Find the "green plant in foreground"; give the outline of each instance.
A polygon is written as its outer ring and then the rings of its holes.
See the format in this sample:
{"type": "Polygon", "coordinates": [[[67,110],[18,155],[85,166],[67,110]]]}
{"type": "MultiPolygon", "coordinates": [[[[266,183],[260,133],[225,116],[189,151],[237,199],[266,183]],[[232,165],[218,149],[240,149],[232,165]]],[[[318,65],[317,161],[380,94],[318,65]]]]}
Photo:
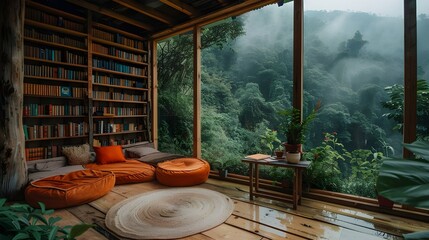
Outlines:
{"type": "Polygon", "coordinates": [[[39,202],[40,209],[35,209],[27,204],[16,203],[11,205],[6,205],[6,199],[0,199],[0,239],[5,240],[35,239],[40,240],[54,240],[61,239],[72,240],[84,233],[87,230],[93,226],[88,224],[78,224],[74,226],[68,226],[62,227],[55,225],[62,218],[58,217],[52,217],[46,218],[45,215],[51,215],[55,210],[46,210],[44,204],[39,202]]]}
{"type": "MultiPolygon", "coordinates": [[[[421,141],[416,141],[410,144],[404,144],[405,147],[416,155],[417,159],[384,158],[377,180],[377,190],[379,194],[395,202],[422,208],[429,208],[429,142],[421,141]]],[[[424,231],[407,234],[404,234],[405,239],[429,239],[429,231],[424,231]]]]}

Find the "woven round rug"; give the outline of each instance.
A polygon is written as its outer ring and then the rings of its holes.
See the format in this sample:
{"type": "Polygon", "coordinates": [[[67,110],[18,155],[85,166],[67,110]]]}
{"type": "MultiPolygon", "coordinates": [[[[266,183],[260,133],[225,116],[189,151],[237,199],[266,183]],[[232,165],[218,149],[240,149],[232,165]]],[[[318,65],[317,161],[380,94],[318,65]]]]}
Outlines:
{"type": "Polygon", "coordinates": [[[107,228],[119,235],[123,237],[135,239],[168,239],[179,238],[199,233],[220,225],[230,216],[234,208],[234,203],[228,196],[208,189],[190,187],[188,188],[172,188],[152,191],[135,196],[116,204],[108,211],[105,221],[107,228]]]}

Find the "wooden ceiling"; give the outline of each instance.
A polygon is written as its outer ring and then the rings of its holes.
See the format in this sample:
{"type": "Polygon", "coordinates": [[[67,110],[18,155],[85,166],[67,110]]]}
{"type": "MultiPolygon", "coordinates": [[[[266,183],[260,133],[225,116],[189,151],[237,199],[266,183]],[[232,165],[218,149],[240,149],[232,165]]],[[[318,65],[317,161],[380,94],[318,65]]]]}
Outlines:
{"type": "Polygon", "coordinates": [[[88,9],[92,13],[92,17],[94,21],[132,32],[149,39],[163,39],[173,35],[185,32],[190,30],[196,25],[205,25],[228,17],[235,16],[272,3],[278,2],[278,0],[34,0],[34,2],[40,3],[85,17],[88,13],[88,9]]]}

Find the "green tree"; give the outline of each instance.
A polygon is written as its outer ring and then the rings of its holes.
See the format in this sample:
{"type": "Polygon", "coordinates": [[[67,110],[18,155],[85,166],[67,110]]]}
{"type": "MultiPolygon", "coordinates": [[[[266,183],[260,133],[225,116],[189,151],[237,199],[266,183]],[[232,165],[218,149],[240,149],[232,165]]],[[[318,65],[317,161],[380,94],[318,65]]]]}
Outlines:
{"type": "MultiPolygon", "coordinates": [[[[417,133],[418,137],[423,138],[427,138],[429,135],[429,83],[425,80],[422,79],[417,81],[417,133]]],[[[384,88],[389,96],[389,100],[382,103],[383,107],[391,111],[384,114],[385,117],[392,119],[396,122],[394,129],[402,133],[403,125],[403,116],[404,94],[404,89],[403,85],[397,84],[384,88]]]]}

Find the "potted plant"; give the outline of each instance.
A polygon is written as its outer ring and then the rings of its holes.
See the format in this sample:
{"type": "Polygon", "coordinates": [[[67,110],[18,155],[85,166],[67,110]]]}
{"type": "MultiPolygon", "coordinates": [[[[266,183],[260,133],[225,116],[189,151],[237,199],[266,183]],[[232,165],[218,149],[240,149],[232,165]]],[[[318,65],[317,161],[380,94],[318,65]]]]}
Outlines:
{"type": "Polygon", "coordinates": [[[280,144],[274,151],[275,154],[277,159],[282,159],[284,154],[284,145],[280,144]]]}
{"type": "Polygon", "coordinates": [[[281,143],[280,139],[277,136],[277,131],[266,128],[266,129],[263,135],[260,135],[261,139],[261,143],[268,148],[270,152],[268,153],[271,155],[273,155],[274,145],[276,143],[281,143]]]}
{"type": "Polygon", "coordinates": [[[278,113],[283,117],[280,127],[285,135],[286,139],[285,147],[287,160],[292,162],[296,162],[300,160],[302,151],[302,145],[305,140],[305,137],[308,130],[309,125],[315,118],[320,107],[320,102],[318,102],[315,107],[308,116],[301,120],[301,113],[300,109],[295,108],[283,110],[278,113]]]}
{"type": "MultiPolygon", "coordinates": [[[[394,202],[421,208],[429,208],[429,179],[428,175],[429,169],[429,142],[421,141],[416,141],[410,144],[404,144],[404,147],[416,155],[416,159],[384,158],[384,159],[380,169],[376,184],[378,194],[393,201],[394,202]]],[[[429,239],[429,230],[425,231],[407,234],[403,234],[405,239],[429,239]]]]}
{"type": "Polygon", "coordinates": [[[228,171],[233,164],[234,162],[233,160],[229,160],[219,159],[221,160],[217,160],[212,163],[212,167],[215,169],[217,169],[219,173],[219,177],[224,178],[226,178],[228,174],[228,171]]]}

